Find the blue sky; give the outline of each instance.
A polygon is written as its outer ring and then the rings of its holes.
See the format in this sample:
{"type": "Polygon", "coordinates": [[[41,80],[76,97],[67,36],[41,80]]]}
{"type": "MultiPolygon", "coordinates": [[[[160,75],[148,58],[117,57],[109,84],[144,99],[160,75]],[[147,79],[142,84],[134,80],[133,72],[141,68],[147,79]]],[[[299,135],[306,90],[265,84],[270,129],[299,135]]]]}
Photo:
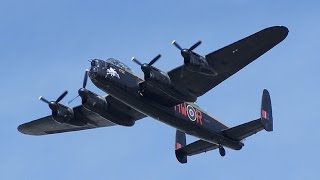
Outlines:
{"type": "MultiPolygon", "coordinates": [[[[0,5],[0,39],[1,91],[0,168],[0,179],[177,179],[301,179],[319,179],[318,167],[320,146],[318,129],[320,125],[318,111],[320,104],[319,85],[318,81],[320,16],[318,1],[300,2],[286,1],[256,1],[250,0],[236,1],[167,1],[79,1],[71,0],[41,1],[1,0],[0,5]],[[160,52],[163,57],[154,66],[167,71],[182,64],[183,60],[178,50],[170,44],[175,38],[183,47],[188,47],[198,40],[203,40],[202,44],[196,51],[200,54],[204,55],[260,30],[273,25],[286,25],[290,31],[288,37],[283,42],[235,75],[198,99],[198,104],[227,125],[233,126],[258,118],[262,91],[266,87],[270,92],[273,105],[275,131],[271,133],[261,132],[245,140],[245,147],[240,151],[227,150],[227,157],[220,157],[217,151],[190,157],[188,164],[182,165],[174,158],[174,141],[175,129],[150,118],[139,121],[133,128],[117,127],[38,137],[28,136],[19,133],[16,129],[18,125],[46,115],[50,113],[47,105],[36,99],[41,95],[49,99],[56,99],[65,89],[69,90],[69,95],[62,101],[65,103],[76,95],[82,81],[84,70],[89,67],[88,59],[115,57],[130,66],[137,74],[142,75],[138,66],[129,60],[134,56],[143,61],[148,61],[160,52]]],[[[89,83],[88,88],[102,94],[102,92],[89,83]]],[[[189,137],[189,142],[195,139],[189,137]]],[[[72,105],[79,104],[79,100],[72,105]]]]}

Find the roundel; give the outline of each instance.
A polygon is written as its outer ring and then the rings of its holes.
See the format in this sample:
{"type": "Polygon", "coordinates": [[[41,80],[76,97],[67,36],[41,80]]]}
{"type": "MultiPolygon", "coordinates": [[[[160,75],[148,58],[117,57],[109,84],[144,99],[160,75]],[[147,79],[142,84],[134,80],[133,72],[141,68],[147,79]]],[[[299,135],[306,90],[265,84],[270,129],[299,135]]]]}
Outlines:
{"type": "Polygon", "coordinates": [[[187,114],[189,118],[191,121],[195,121],[196,119],[196,113],[194,107],[190,106],[192,105],[187,105],[187,114]]]}

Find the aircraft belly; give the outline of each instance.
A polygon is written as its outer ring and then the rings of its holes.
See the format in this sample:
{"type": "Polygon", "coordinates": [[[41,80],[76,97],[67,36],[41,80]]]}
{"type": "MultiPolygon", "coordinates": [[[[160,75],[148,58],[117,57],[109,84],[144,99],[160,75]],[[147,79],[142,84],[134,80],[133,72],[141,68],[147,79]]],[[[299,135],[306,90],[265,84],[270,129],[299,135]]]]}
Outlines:
{"type": "Polygon", "coordinates": [[[223,145],[230,148],[238,150],[242,148],[242,143],[228,139],[218,133],[227,128],[228,127],[220,123],[211,123],[209,128],[206,126],[209,126],[205,120],[201,122],[196,120],[192,122],[192,119],[177,115],[177,111],[174,110],[174,108],[163,106],[147,98],[141,96],[136,92],[129,89],[124,89],[120,87],[107,85],[107,82],[103,82],[95,81],[95,85],[118,100],[131,107],[137,111],[142,113],[175,128],[209,142],[223,145]]]}

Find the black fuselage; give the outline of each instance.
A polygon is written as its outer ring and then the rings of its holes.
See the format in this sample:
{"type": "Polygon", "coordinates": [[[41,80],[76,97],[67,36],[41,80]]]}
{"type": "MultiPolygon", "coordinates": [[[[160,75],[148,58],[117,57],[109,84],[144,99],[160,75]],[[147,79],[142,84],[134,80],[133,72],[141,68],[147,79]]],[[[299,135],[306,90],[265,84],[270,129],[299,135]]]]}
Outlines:
{"type": "Polygon", "coordinates": [[[221,131],[228,128],[228,127],[210,116],[201,110],[198,106],[193,103],[183,103],[170,107],[158,103],[153,99],[143,96],[140,91],[139,83],[143,82],[142,79],[132,73],[132,72],[108,62],[100,60],[95,60],[95,62],[91,64],[91,68],[89,72],[89,76],[94,84],[99,88],[125,104],[142,113],[182,131],[207,141],[213,143],[228,147],[232,149],[239,150],[242,148],[243,144],[242,142],[232,140],[224,136],[221,131]]]}

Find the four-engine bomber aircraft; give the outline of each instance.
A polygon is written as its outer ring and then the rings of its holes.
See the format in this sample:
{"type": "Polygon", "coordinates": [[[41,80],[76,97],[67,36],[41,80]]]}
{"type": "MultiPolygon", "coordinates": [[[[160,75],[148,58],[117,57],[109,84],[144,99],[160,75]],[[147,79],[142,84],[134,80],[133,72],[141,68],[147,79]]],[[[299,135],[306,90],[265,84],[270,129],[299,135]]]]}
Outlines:
{"type": "Polygon", "coordinates": [[[118,125],[127,126],[133,126],[137,120],[149,116],[164,123],[176,128],[175,155],[180,163],[187,163],[187,157],[218,148],[221,156],[225,155],[224,146],[238,151],[245,145],[242,140],[262,130],[273,131],[273,120],[270,96],[267,90],[263,90],[261,110],[261,116],[255,120],[230,128],[202,111],[194,102],[201,96],[240,70],[285,39],[288,34],[288,28],[281,26],[275,26],[267,28],[223,48],[203,56],[192,51],[202,43],[199,41],[188,49],[183,48],[173,40],[173,44],[180,50],[184,60],[184,64],[168,72],[157,69],[153,65],[161,56],[157,56],[148,63],[142,63],[135,58],[131,59],[140,66],[144,74],[143,79],[136,76],[126,65],[115,59],[111,58],[105,61],[97,59],[91,60],[91,68],[85,72],[82,89],[81,87],[78,92],[82,100],[82,105],[71,108],[59,103],[67,95],[67,90],[54,101],[49,101],[42,97],[39,98],[50,106],[48,107],[53,111],[51,115],[21,125],[17,128],[21,133],[32,135],[44,135],[118,125]],[[98,95],[86,89],[88,75],[95,85],[109,95],[103,96],[98,95]],[[186,144],[186,134],[192,135],[200,139],[190,144],[186,144]]]}

